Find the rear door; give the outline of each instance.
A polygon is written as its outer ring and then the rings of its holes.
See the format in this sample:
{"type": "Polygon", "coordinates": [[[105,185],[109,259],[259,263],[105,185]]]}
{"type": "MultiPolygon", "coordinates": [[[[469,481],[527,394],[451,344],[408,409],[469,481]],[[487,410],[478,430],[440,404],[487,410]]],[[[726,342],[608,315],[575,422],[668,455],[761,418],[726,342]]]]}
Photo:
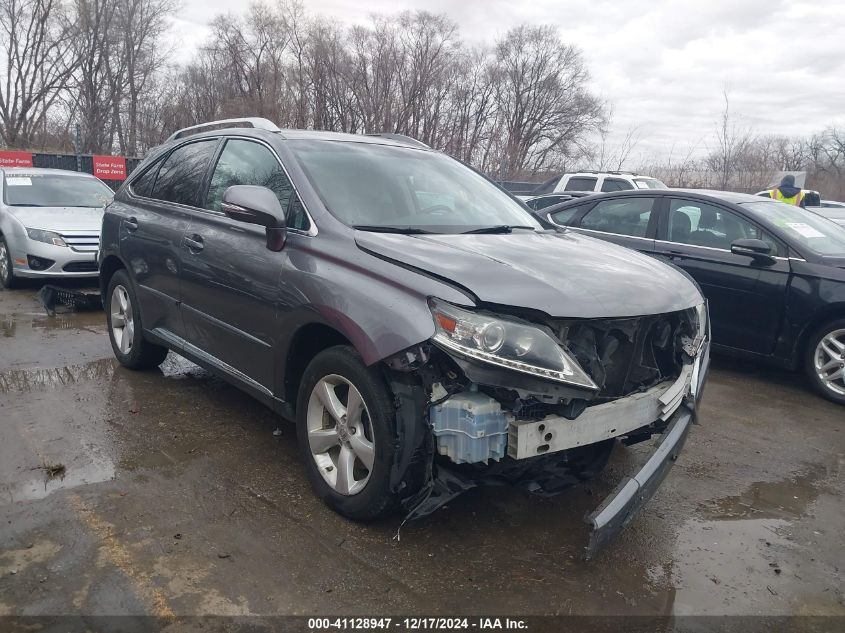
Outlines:
{"type": "Polygon", "coordinates": [[[790,270],[786,247],[747,217],[714,203],[668,196],[663,220],[660,224],[657,246],[659,256],[687,271],[699,284],[708,299],[714,343],[738,349],[767,355],[772,353],[783,321],[790,270]],[[743,238],[761,239],[771,244],[773,254],[778,258],[772,263],[763,263],[750,257],[733,254],[730,249],[733,241],[743,238]]]}
{"type": "Polygon", "coordinates": [[[649,254],[653,253],[655,248],[654,233],[656,226],[656,208],[659,197],[632,196],[628,197],[615,197],[600,200],[579,219],[573,221],[569,224],[574,230],[649,254]]]}
{"type": "Polygon", "coordinates": [[[130,204],[112,205],[122,213],[120,229],[120,250],[136,283],[143,323],[146,328],[166,337],[171,334],[181,338],[184,332],[179,303],[181,299],[180,276],[182,255],[181,244],[183,235],[189,223],[191,209],[197,202],[197,196],[219,139],[205,139],[181,145],[145,170],[129,187],[130,204]]]}
{"type": "Polygon", "coordinates": [[[193,213],[184,241],[183,308],[187,342],[202,352],[213,357],[209,360],[236,374],[261,392],[270,395],[273,383],[274,352],[279,335],[276,325],[276,311],[280,278],[287,251],[274,252],[266,248],[265,228],[229,219],[221,210],[222,196],[228,187],[241,184],[266,186],[275,192],[283,208],[292,208],[289,224],[293,230],[308,229],[308,218],[301,209],[290,181],[274,151],[268,145],[254,139],[228,138],[217,159],[202,203],[203,209],[193,213]]]}

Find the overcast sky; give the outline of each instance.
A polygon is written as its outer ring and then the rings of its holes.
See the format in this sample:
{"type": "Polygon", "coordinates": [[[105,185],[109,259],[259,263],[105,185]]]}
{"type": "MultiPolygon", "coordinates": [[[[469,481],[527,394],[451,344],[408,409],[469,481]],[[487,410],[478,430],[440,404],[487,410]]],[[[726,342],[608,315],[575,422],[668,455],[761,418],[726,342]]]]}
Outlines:
{"type": "MultiPolygon", "coordinates": [[[[806,135],[833,124],[845,124],[845,0],[817,0],[813,2],[779,0],[529,0],[305,0],[306,9],[349,23],[366,22],[371,12],[390,13],[416,8],[445,13],[459,25],[463,39],[472,42],[491,41],[518,23],[556,24],[564,41],[579,46],[589,65],[594,91],[613,104],[613,132],[617,139],[636,126],[641,140],[635,153],[686,154],[692,147],[698,155],[713,145],[714,128],[723,108],[723,89],[729,90],[732,111],[741,116],[742,124],[761,134],[806,135]]],[[[239,10],[225,0],[185,0],[173,27],[183,59],[208,36],[207,23],[216,13],[239,10]]]]}

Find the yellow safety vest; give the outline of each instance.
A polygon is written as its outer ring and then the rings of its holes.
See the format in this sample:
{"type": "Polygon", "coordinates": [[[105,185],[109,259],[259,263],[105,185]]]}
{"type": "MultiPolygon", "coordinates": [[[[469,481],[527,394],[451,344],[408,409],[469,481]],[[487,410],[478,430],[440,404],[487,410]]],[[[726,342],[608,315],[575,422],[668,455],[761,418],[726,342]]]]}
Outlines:
{"type": "Polygon", "coordinates": [[[799,190],[799,193],[792,197],[786,197],[780,192],[779,188],[774,188],[770,193],[771,199],[781,201],[785,203],[790,204],[797,206],[800,206],[804,196],[804,192],[799,190]]]}

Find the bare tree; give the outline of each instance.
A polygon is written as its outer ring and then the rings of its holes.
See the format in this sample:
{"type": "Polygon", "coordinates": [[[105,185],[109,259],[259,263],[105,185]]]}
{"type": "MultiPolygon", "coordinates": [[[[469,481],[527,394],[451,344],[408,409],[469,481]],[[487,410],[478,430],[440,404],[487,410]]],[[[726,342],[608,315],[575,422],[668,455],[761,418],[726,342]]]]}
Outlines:
{"type": "Polygon", "coordinates": [[[493,79],[496,90],[496,103],[504,128],[504,150],[498,170],[502,178],[515,176],[526,172],[532,174],[546,168],[561,157],[584,151],[587,133],[596,130],[602,121],[602,105],[587,89],[588,73],[578,48],[562,44],[554,27],[523,25],[510,30],[495,46],[496,67],[493,79]]]}
{"type": "Polygon", "coordinates": [[[707,160],[709,166],[718,176],[717,184],[719,189],[728,190],[738,170],[741,158],[748,149],[753,140],[753,134],[749,128],[742,127],[732,116],[728,90],[723,90],[724,109],[716,130],[716,147],[707,160]]]}
{"type": "Polygon", "coordinates": [[[0,138],[7,147],[33,146],[37,128],[46,126],[48,114],[59,98],[78,63],[77,58],[72,54],[73,32],[71,25],[62,17],[66,7],[58,0],[0,0],[0,54],[2,58],[2,76],[0,80],[0,138]]]}

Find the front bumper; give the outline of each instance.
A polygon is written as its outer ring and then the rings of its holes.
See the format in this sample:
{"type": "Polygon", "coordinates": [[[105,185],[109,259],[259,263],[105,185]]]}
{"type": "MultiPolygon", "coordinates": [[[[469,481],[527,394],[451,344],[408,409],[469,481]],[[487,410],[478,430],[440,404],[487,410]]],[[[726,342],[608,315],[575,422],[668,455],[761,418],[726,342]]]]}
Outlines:
{"type": "Polygon", "coordinates": [[[702,349],[695,364],[692,383],[683,403],[671,417],[655,451],[642,468],[634,475],[622,481],[597,509],[586,517],[586,522],[590,525],[591,531],[589,543],[586,549],[586,559],[591,559],[624,529],[651,498],[666,476],[682,450],[690,428],[697,418],[697,405],[703,393],[710,362],[710,342],[702,349]]]}
{"type": "MultiPolygon", "coordinates": [[[[15,277],[48,279],[89,277],[94,278],[98,276],[96,247],[86,246],[57,246],[25,238],[18,244],[11,245],[13,269],[15,277]],[[28,256],[54,261],[48,268],[41,270],[33,270],[28,263],[28,256]]],[[[68,240],[72,238],[63,234],[68,240]]]]}

